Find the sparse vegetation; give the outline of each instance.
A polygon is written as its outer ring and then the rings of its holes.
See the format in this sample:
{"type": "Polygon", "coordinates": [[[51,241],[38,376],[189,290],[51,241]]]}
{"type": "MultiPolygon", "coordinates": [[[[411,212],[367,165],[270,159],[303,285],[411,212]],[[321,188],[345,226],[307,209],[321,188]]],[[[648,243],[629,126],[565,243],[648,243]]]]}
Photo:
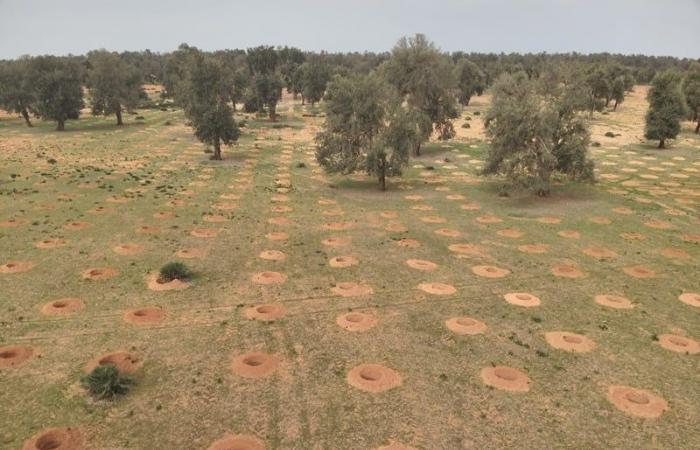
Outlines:
{"type": "Polygon", "coordinates": [[[125,395],[129,390],[133,383],[133,379],[121,375],[116,367],[110,364],[99,365],[93,369],[90,373],[85,375],[81,378],[81,382],[87,391],[94,397],[98,399],[113,399],[118,396],[125,395]]]}

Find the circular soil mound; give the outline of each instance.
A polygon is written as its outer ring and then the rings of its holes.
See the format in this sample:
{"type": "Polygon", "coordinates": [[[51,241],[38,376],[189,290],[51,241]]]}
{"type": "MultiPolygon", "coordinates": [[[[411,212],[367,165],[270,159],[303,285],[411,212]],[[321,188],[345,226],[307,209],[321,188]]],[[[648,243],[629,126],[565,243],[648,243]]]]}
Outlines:
{"type": "Polygon", "coordinates": [[[187,259],[197,259],[204,258],[208,252],[202,249],[183,249],[176,252],[176,256],[180,258],[187,259]]]}
{"type": "Polygon", "coordinates": [[[252,275],[251,281],[256,284],[266,285],[273,284],[280,284],[286,281],[287,277],[283,274],[278,272],[267,271],[258,273],[252,275]]]}
{"type": "Polygon", "coordinates": [[[87,222],[77,221],[73,222],[71,222],[64,225],[63,227],[65,230],[74,231],[82,230],[87,228],[91,226],[91,224],[87,222]]]}
{"type": "Polygon", "coordinates": [[[623,272],[632,277],[640,279],[647,279],[656,277],[656,272],[644,266],[639,265],[635,266],[627,267],[623,268],[623,272]]]}
{"type": "Polygon", "coordinates": [[[369,286],[353,282],[339,282],[330,290],[335,294],[344,297],[350,297],[357,296],[370,295],[373,293],[373,289],[369,286]]]}
{"type": "Polygon", "coordinates": [[[456,288],[452,285],[436,282],[428,282],[426,283],[422,283],[418,285],[418,289],[430,294],[437,295],[451,295],[457,292],[456,288]]]}
{"type": "Polygon", "coordinates": [[[101,268],[91,268],[86,270],[80,273],[83,279],[94,281],[100,281],[109,279],[115,276],[117,271],[114,269],[103,267],[101,268]]]}
{"type": "Polygon", "coordinates": [[[620,237],[626,240],[641,240],[646,239],[644,235],[638,232],[626,232],[620,234],[620,237]]]}
{"type": "Polygon", "coordinates": [[[350,237],[330,237],[323,240],[322,239],[322,244],[331,247],[343,247],[348,245],[352,242],[350,237]]]}
{"type": "Polygon", "coordinates": [[[549,345],[557,349],[575,353],[587,353],[593,350],[595,343],[590,339],[585,336],[578,334],[563,331],[545,332],[545,339],[549,345]]]}
{"type": "Polygon", "coordinates": [[[44,430],[25,442],[21,450],[79,450],[84,448],[82,433],[75,428],[67,427],[45,429],[44,430]]]}
{"type": "Polygon", "coordinates": [[[661,397],[647,390],[634,388],[628,386],[614,385],[609,387],[607,395],[608,400],[618,409],[629,415],[645,418],[657,418],[665,411],[669,409],[667,402],[661,397]]]}
{"type": "Polygon", "coordinates": [[[632,309],[634,306],[632,302],[628,299],[624,297],[618,295],[608,294],[595,295],[594,300],[595,302],[600,305],[617,309],[632,309]]]}
{"type": "Polygon", "coordinates": [[[268,218],[268,223],[273,224],[271,225],[288,226],[294,223],[292,220],[286,217],[273,217],[269,219],[268,218]]]}
{"type": "Polygon", "coordinates": [[[570,278],[572,279],[584,277],[586,274],[573,264],[559,264],[551,268],[552,274],[558,277],[570,278]]]}
{"type": "Polygon", "coordinates": [[[455,238],[461,236],[461,232],[457,230],[444,228],[440,228],[442,229],[435,230],[434,233],[441,236],[450,237],[455,238]]]}
{"type": "Polygon", "coordinates": [[[141,366],[142,362],[137,358],[128,352],[124,351],[115,352],[104,354],[89,362],[84,369],[86,373],[90,373],[95,367],[102,365],[112,365],[117,369],[120,374],[129,374],[134,372],[141,366]]]}
{"type": "Polygon", "coordinates": [[[404,238],[397,241],[396,242],[398,245],[403,247],[410,248],[416,248],[420,246],[420,244],[417,240],[409,238],[404,238]]]}
{"type": "Polygon", "coordinates": [[[700,244],[700,234],[685,234],[681,237],[683,241],[693,243],[700,244]]]}
{"type": "Polygon", "coordinates": [[[52,316],[57,316],[71,314],[83,307],[82,301],[78,298],[62,298],[50,302],[44,305],[41,309],[42,314],[52,316]]]}
{"type": "Polygon", "coordinates": [[[357,258],[353,256],[338,256],[330,259],[329,262],[330,267],[337,268],[344,268],[356,265],[359,262],[357,258]]]}
{"type": "Polygon", "coordinates": [[[400,386],[402,382],[400,375],[392,369],[376,364],[362,364],[351,369],[347,375],[347,382],[354,387],[367,392],[378,393],[386,391],[400,386]]]}
{"type": "Polygon", "coordinates": [[[224,222],[228,220],[225,216],[217,214],[208,214],[204,215],[202,220],[206,222],[213,223],[220,223],[224,222]]]}
{"type": "Polygon", "coordinates": [[[668,350],[680,353],[691,354],[695,354],[700,353],[700,343],[699,343],[693,339],[687,337],[671,334],[663,334],[658,336],[660,346],[668,350]]]}
{"type": "Polygon", "coordinates": [[[280,319],[285,315],[285,311],[282,305],[270,304],[264,304],[246,308],[243,313],[245,317],[250,320],[257,320],[267,322],[271,322],[280,319]]]}
{"type": "Polygon", "coordinates": [[[472,203],[465,203],[460,205],[460,209],[470,211],[475,211],[481,209],[481,206],[477,203],[472,203]]]}
{"type": "Polygon", "coordinates": [[[231,369],[234,373],[246,378],[260,378],[268,376],[275,372],[279,365],[279,360],[276,356],[260,352],[249,352],[235,357],[232,362],[231,369]]]}
{"type": "Polygon", "coordinates": [[[684,293],[680,295],[679,295],[678,299],[682,302],[688,305],[696,307],[700,307],[700,294],[696,293],[684,293]]]}
{"type": "Polygon", "coordinates": [[[500,390],[515,392],[527,392],[529,389],[530,378],[523,372],[513,368],[501,366],[495,367],[488,367],[481,370],[481,377],[483,382],[487,385],[500,390]]]}
{"type": "Polygon", "coordinates": [[[424,216],[426,217],[421,217],[420,220],[425,223],[438,224],[447,222],[447,219],[443,217],[439,216],[424,216]]]}
{"type": "Polygon", "coordinates": [[[504,299],[510,304],[527,308],[540,306],[541,302],[539,298],[531,294],[527,293],[508,293],[504,295],[504,299]]]}
{"type": "Polygon", "coordinates": [[[445,321],[445,325],[449,330],[458,335],[469,335],[469,336],[481,334],[488,328],[485,323],[469,317],[454,317],[445,321]]]}
{"type": "Polygon", "coordinates": [[[164,219],[168,219],[174,217],[174,214],[170,212],[160,211],[162,212],[157,212],[153,214],[153,218],[162,220],[164,219]]]}
{"type": "Polygon", "coordinates": [[[61,247],[65,246],[67,242],[65,240],[54,238],[50,239],[46,239],[39,241],[34,244],[35,247],[41,249],[52,249],[61,247]]]}
{"type": "Polygon", "coordinates": [[[543,254],[548,252],[548,246],[543,244],[527,244],[525,245],[518,246],[518,250],[524,253],[535,254],[543,254]]]}
{"type": "Polygon", "coordinates": [[[126,243],[124,244],[117,245],[111,248],[117,254],[126,256],[133,255],[140,253],[144,248],[140,245],[132,243],[126,243]]]}
{"type": "Polygon", "coordinates": [[[673,259],[689,259],[690,255],[685,251],[681,249],[675,248],[665,248],[659,251],[662,256],[673,259]]]}
{"type": "Polygon", "coordinates": [[[282,252],[277,250],[265,250],[260,253],[259,256],[262,259],[274,261],[281,261],[285,259],[286,259],[286,255],[282,252]]]}
{"type": "Polygon", "coordinates": [[[280,241],[288,239],[288,234],[284,232],[271,232],[265,235],[268,240],[276,241],[280,241]]]}
{"type": "Polygon", "coordinates": [[[15,227],[23,225],[27,223],[26,221],[19,219],[8,219],[8,220],[0,222],[0,227],[15,227]]]}
{"type": "Polygon", "coordinates": [[[152,324],[161,322],[165,319],[166,313],[163,309],[153,306],[155,307],[147,307],[130,310],[124,313],[123,318],[126,322],[137,324],[152,324]]]}
{"type": "Polygon", "coordinates": [[[435,270],[438,266],[434,263],[430,261],[418,259],[409,259],[404,262],[410,267],[418,270],[425,271],[431,271],[435,270]]]}
{"type": "Polygon", "coordinates": [[[0,265],[0,273],[7,274],[21,273],[26,272],[30,270],[34,267],[34,263],[29,262],[25,261],[11,261],[4,264],[0,265]]]}
{"type": "Polygon", "coordinates": [[[139,226],[136,230],[136,233],[141,234],[157,234],[160,232],[160,228],[155,226],[141,225],[143,226],[139,226]]]}
{"type": "Polygon", "coordinates": [[[283,205],[275,205],[270,208],[270,211],[274,213],[281,213],[294,211],[291,207],[283,205]]]}
{"type": "Polygon", "coordinates": [[[626,207],[615,207],[617,208],[613,208],[612,211],[618,214],[625,215],[630,215],[634,213],[635,212],[631,209],[626,207]]]}
{"type": "Polygon", "coordinates": [[[393,232],[402,233],[408,231],[408,228],[403,225],[399,223],[390,223],[384,228],[386,231],[393,232]]]}
{"type": "Polygon", "coordinates": [[[0,369],[11,368],[15,368],[20,366],[33,356],[34,352],[33,347],[9,345],[11,346],[0,346],[0,369]]]}
{"type": "Polygon", "coordinates": [[[537,219],[537,222],[545,224],[557,224],[561,223],[561,219],[557,217],[549,216],[545,216],[537,219]]]}
{"type": "Polygon", "coordinates": [[[340,231],[347,230],[353,227],[353,223],[351,222],[334,222],[330,223],[326,223],[321,227],[325,230],[336,231],[340,231]]]}
{"type": "Polygon", "coordinates": [[[201,228],[194,228],[190,233],[190,235],[195,237],[202,238],[212,238],[217,236],[218,234],[218,230],[213,229],[201,228]]]}
{"type": "Polygon", "coordinates": [[[158,274],[152,274],[147,277],[147,285],[148,289],[155,291],[183,290],[188,288],[190,284],[184,281],[178,279],[174,279],[170,281],[166,282],[160,282],[158,274]]]}
{"type": "Polygon", "coordinates": [[[600,216],[590,217],[589,221],[594,224],[603,225],[608,225],[612,223],[610,219],[606,217],[600,216]]]}
{"type": "Polygon", "coordinates": [[[478,276],[489,278],[503,278],[511,273],[509,270],[493,266],[483,265],[478,266],[473,266],[471,269],[474,274],[478,276]]]}
{"type": "Polygon", "coordinates": [[[503,229],[498,231],[497,230],[497,235],[508,238],[517,239],[521,238],[525,235],[522,231],[515,229],[503,229]]]}
{"type": "Polygon", "coordinates": [[[589,247],[582,250],[584,254],[597,258],[613,258],[618,256],[616,252],[604,247],[589,247]]]}
{"type": "Polygon", "coordinates": [[[475,219],[478,222],[484,224],[491,224],[498,223],[502,222],[502,219],[496,216],[492,215],[483,215],[485,216],[480,216],[475,219]]]}
{"type": "Polygon", "coordinates": [[[483,256],[484,252],[480,246],[472,244],[452,244],[447,248],[451,251],[455,253],[474,256],[483,256]]]}
{"type": "Polygon", "coordinates": [[[355,332],[360,332],[368,330],[375,326],[377,322],[376,318],[373,315],[359,312],[351,312],[344,314],[337,317],[336,322],[339,326],[348,331],[355,332]]]}
{"type": "Polygon", "coordinates": [[[652,220],[645,222],[644,225],[651,228],[663,230],[668,230],[673,228],[673,226],[670,222],[659,220],[652,220]]]}
{"type": "Polygon", "coordinates": [[[228,434],[213,443],[208,447],[208,450],[264,450],[265,447],[264,443],[254,436],[246,435],[234,435],[228,434]]]}
{"type": "Polygon", "coordinates": [[[558,235],[565,238],[574,239],[579,239],[581,234],[577,231],[571,230],[563,230],[559,232],[558,231],[558,235]]]}

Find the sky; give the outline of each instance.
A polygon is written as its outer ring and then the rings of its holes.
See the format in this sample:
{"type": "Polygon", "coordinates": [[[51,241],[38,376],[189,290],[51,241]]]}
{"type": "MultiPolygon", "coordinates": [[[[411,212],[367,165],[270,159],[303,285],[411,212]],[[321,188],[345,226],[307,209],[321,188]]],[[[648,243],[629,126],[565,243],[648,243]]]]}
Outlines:
{"type": "Polygon", "coordinates": [[[388,51],[401,36],[424,33],[444,51],[489,52],[571,52],[590,53],[603,52],[700,58],[700,0],[345,0],[341,2],[330,0],[191,0],[0,0],[0,58],[13,58],[26,54],[81,54],[93,49],[171,51],[184,42],[206,50],[249,47],[259,45],[287,45],[315,51],[388,51]]]}

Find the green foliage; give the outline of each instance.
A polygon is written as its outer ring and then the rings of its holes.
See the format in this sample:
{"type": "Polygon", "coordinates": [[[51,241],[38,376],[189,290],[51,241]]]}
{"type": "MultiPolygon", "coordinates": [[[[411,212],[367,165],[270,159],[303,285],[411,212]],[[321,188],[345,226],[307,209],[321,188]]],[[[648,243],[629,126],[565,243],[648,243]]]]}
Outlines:
{"type": "Polygon", "coordinates": [[[158,280],[162,282],[168,282],[176,279],[179,280],[186,280],[192,276],[191,270],[184,264],[180,262],[170,262],[161,267],[158,280]]]}
{"type": "Polygon", "coordinates": [[[624,102],[626,89],[625,86],[625,81],[624,77],[620,76],[615,79],[612,86],[612,90],[611,94],[612,98],[615,102],[614,107],[615,110],[620,103],[624,102]]]}
{"type": "Polygon", "coordinates": [[[112,399],[116,397],[127,393],[133,381],[129,378],[121,375],[116,367],[110,364],[99,365],[88,374],[81,377],[81,382],[91,395],[98,399],[112,399]]]}
{"type": "Polygon", "coordinates": [[[32,86],[36,96],[33,111],[38,116],[45,119],[57,121],[57,131],[64,131],[65,120],[78,119],[81,109],[84,105],[81,78],[81,69],[77,61],[72,59],[49,56],[40,56],[32,59],[29,64],[29,86],[32,86]]]}
{"type": "Polygon", "coordinates": [[[690,113],[690,117],[692,121],[697,121],[698,125],[696,129],[697,134],[700,130],[700,63],[694,63],[690,68],[683,81],[682,87],[685,97],[688,109],[690,113]]]}
{"type": "Polygon", "coordinates": [[[457,86],[459,91],[458,96],[459,103],[464,106],[468,106],[470,100],[473,95],[481,95],[485,87],[485,75],[477,65],[467,59],[462,59],[455,67],[456,72],[457,86]]]}
{"type": "Polygon", "coordinates": [[[6,61],[0,64],[0,108],[12,113],[21,114],[28,126],[32,126],[29,116],[35,102],[35,91],[29,83],[29,58],[22,58],[14,61],[6,61]]]}
{"type": "Polygon", "coordinates": [[[301,80],[302,91],[301,92],[305,100],[311,103],[312,106],[323,97],[327,84],[330,78],[330,69],[326,63],[318,57],[302,64],[299,69],[301,80]]]}
{"type": "Polygon", "coordinates": [[[252,81],[246,95],[245,105],[247,112],[260,112],[267,108],[268,115],[271,120],[276,120],[276,105],[281,98],[282,90],[284,83],[279,72],[279,66],[280,60],[277,51],[271,46],[260,46],[247,50],[247,60],[252,76],[252,81]]]}
{"type": "Polygon", "coordinates": [[[329,84],[325,98],[326,119],[323,130],[316,137],[317,146],[316,159],[328,172],[348,174],[360,170],[377,177],[382,189],[386,189],[386,177],[400,175],[402,169],[408,162],[410,151],[418,141],[415,111],[403,109],[399,96],[377,75],[354,75],[347,77],[337,77],[329,84]]]}
{"type": "Polygon", "coordinates": [[[680,122],[686,113],[685,100],[681,90],[680,75],[672,70],[659,73],[655,76],[647,96],[649,107],[646,116],[645,139],[659,140],[659,148],[664,148],[666,139],[674,139],[680,132],[680,122]]]}
{"type": "Polygon", "coordinates": [[[551,177],[558,172],[575,180],[593,180],[593,162],[587,158],[587,148],[590,136],[587,125],[578,113],[577,97],[571,93],[570,88],[562,87],[545,95],[538,92],[538,81],[529,80],[523,72],[513,75],[501,75],[494,85],[492,105],[485,118],[486,130],[491,141],[483,174],[503,174],[516,187],[532,188],[538,195],[549,195],[551,177]]]}
{"type": "Polygon", "coordinates": [[[142,82],[140,73],[137,68],[124,61],[118,54],[101,50],[88,53],[88,70],[87,85],[90,89],[91,99],[91,106],[93,115],[101,114],[106,115],[116,114],[117,120],[117,125],[122,125],[122,107],[130,111],[138,104],[142,91],[141,86],[142,82]]]}

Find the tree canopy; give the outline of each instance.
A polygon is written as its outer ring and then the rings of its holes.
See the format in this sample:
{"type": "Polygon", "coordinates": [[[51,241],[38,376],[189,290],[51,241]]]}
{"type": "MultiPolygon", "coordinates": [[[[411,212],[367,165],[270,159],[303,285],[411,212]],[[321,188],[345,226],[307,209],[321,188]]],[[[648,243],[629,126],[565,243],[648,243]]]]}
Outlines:
{"type": "Polygon", "coordinates": [[[646,116],[645,138],[659,141],[658,148],[665,148],[666,140],[675,138],[681,131],[680,122],[686,114],[685,100],[681,88],[681,77],[676,71],[665,71],[656,75],[648,92],[647,98],[649,106],[646,116]]]}
{"type": "Polygon", "coordinates": [[[90,88],[91,108],[94,115],[102,114],[107,115],[115,114],[117,119],[117,125],[123,125],[122,114],[122,109],[131,110],[137,106],[142,90],[142,81],[140,72],[132,65],[126,62],[116,53],[101,50],[88,53],[88,66],[87,87],[90,88]]]}
{"type": "Polygon", "coordinates": [[[691,114],[690,116],[692,121],[696,121],[697,125],[695,129],[695,134],[700,133],[700,63],[695,63],[690,68],[683,81],[683,90],[688,108],[691,114]]]}
{"type": "Polygon", "coordinates": [[[35,91],[30,83],[29,70],[29,61],[26,57],[14,61],[10,61],[4,64],[0,65],[0,107],[8,112],[19,114],[23,117],[28,127],[32,126],[29,115],[36,100],[35,95],[35,91]]]}
{"type": "Polygon", "coordinates": [[[40,56],[32,59],[29,64],[29,84],[35,92],[35,101],[33,111],[39,117],[57,122],[57,131],[64,131],[66,120],[79,119],[80,109],[84,106],[83,99],[81,67],[77,61],[70,59],[51,56],[40,56]]]}

